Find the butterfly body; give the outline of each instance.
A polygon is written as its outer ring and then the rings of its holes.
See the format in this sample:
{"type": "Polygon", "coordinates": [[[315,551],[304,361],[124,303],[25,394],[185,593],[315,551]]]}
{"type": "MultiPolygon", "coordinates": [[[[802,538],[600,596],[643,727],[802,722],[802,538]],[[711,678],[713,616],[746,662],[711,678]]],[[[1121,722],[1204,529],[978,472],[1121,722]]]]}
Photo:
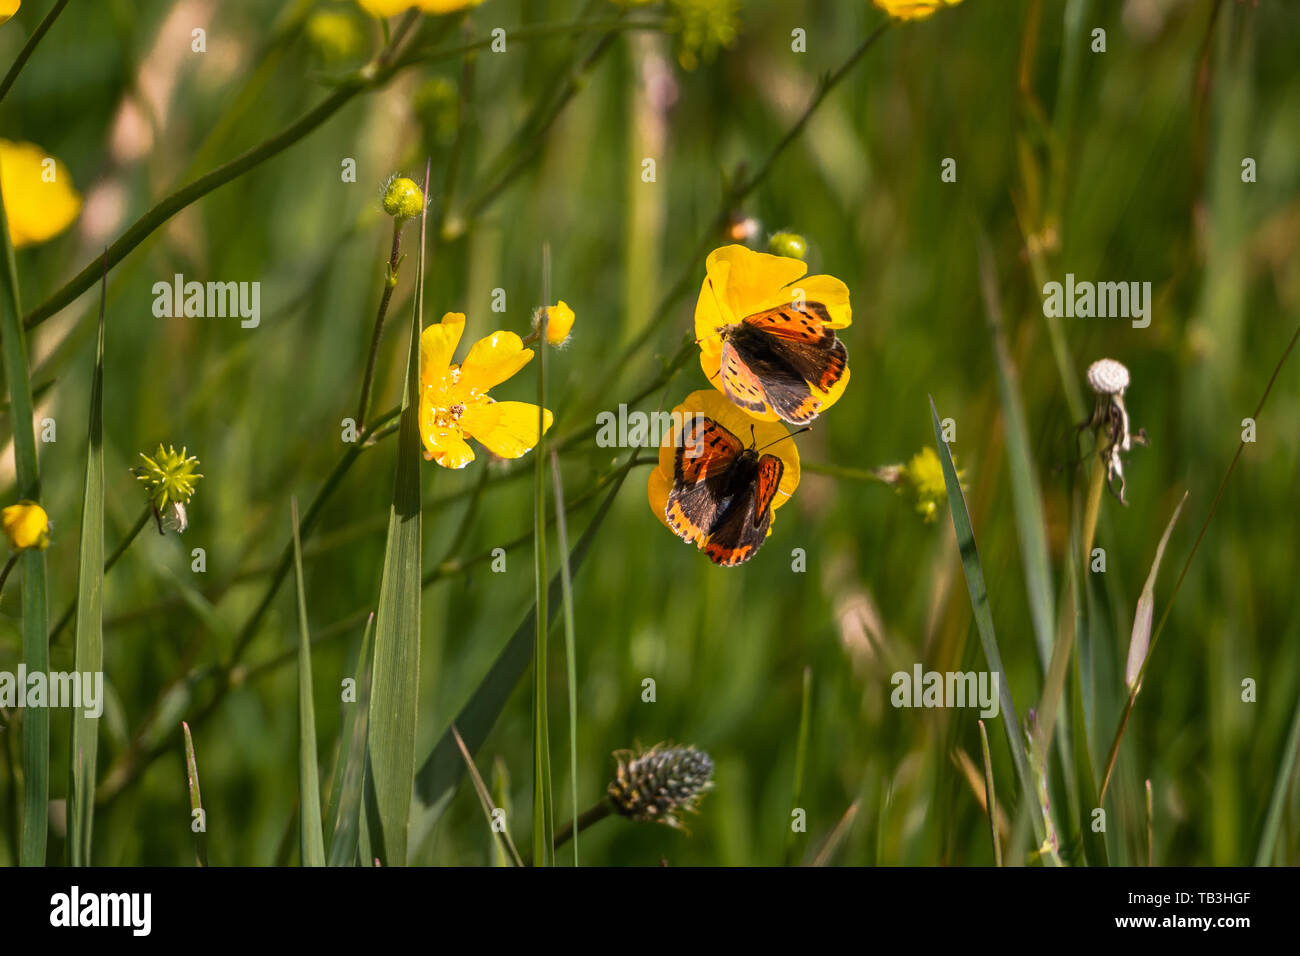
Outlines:
{"type": "Polygon", "coordinates": [[[847,374],[847,350],[830,326],[831,318],[826,306],[817,302],[792,303],[748,315],[741,321],[718,329],[723,342],[720,362],[723,390],[731,401],[750,412],[771,412],[790,424],[807,424],[817,417],[831,388],[847,374]]]}
{"type": "Polygon", "coordinates": [[[709,417],[698,414],[685,430],[675,456],[674,482],[665,507],[665,517],[670,529],[685,541],[695,543],[717,564],[730,567],[750,560],[764,541],[771,521],[772,503],[785,469],[779,457],[746,448],[734,434],[709,417]]]}

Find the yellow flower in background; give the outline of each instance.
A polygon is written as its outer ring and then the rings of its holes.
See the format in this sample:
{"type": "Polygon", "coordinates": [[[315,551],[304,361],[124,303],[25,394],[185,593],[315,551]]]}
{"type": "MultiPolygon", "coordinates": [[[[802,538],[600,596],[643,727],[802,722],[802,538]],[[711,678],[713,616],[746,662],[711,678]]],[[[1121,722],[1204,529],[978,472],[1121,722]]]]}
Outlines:
{"type": "Polygon", "coordinates": [[[359,5],[368,13],[373,16],[382,18],[396,15],[414,7],[425,13],[442,14],[478,6],[484,0],[358,0],[359,5]]]}
{"type": "MultiPolygon", "coordinates": [[[[428,326],[421,335],[419,425],[427,459],[447,468],[460,469],[476,458],[466,439],[473,438],[500,458],[519,458],[535,447],[540,438],[538,431],[538,405],[491,399],[488,390],[512,377],[530,361],[534,354],[513,331],[497,331],[475,343],[459,365],[451,363],[464,328],[465,314],[446,313],[439,324],[428,326]]],[[[544,410],[543,433],[554,421],[551,411],[544,410]]]]}
{"type": "Polygon", "coordinates": [[[561,299],[555,306],[546,307],[547,318],[546,329],[547,342],[553,346],[562,346],[569,338],[575,319],[575,315],[571,308],[561,299]]]}
{"type": "Polygon", "coordinates": [[[44,550],[48,547],[50,526],[48,515],[40,505],[28,500],[24,500],[3,509],[3,530],[11,548],[16,551],[32,549],[44,550]]]}
{"type": "Polygon", "coordinates": [[[712,419],[729,431],[747,447],[752,443],[764,453],[774,455],[781,459],[783,472],[771,505],[774,525],[776,511],[790,500],[800,481],[801,469],[798,450],[787,428],[779,423],[757,421],[716,391],[701,389],[690,394],[672,410],[674,426],[661,440],[657,467],[650,474],[647,490],[649,504],[657,519],[671,530],[666,517],[667,500],[674,483],[677,452],[682,441],[680,433],[682,426],[691,422],[696,415],[702,415],[712,419]]]}
{"type": "MultiPolygon", "coordinates": [[[[721,360],[725,341],[746,318],[773,308],[795,306],[810,317],[824,317],[823,327],[835,330],[851,325],[849,290],[842,280],[826,275],[805,276],[807,265],[798,259],[756,252],[742,245],[728,245],[712,251],[706,261],[706,274],[695,310],[695,333],[701,352],[700,361],[704,374],[715,388],[726,394],[721,360]],[[812,305],[820,304],[825,310],[815,310],[812,305]]],[[[851,378],[846,364],[834,368],[839,377],[825,390],[816,382],[808,382],[807,394],[817,415],[838,402],[851,378]]],[[[751,385],[761,393],[754,395],[750,414],[763,421],[775,421],[779,417],[761,392],[766,383],[749,378],[762,370],[740,370],[726,381],[746,389],[751,385]]]]}
{"type": "Polygon", "coordinates": [[[21,5],[21,0],[0,0],[0,24],[4,23],[15,14],[21,5]]]}
{"type": "Polygon", "coordinates": [[[959,4],[962,0],[873,0],[876,7],[883,10],[895,19],[904,20],[919,20],[928,18],[940,9],[959,4]]]}
{"type": "Polygon", "coordinates": [[[0,138],[0,190],[3,194],[12,243],[16,248],[45,241],[66,229],[76,218],[81,210],[82,199],[72,186],[70,174],[66,166],[35,144],[13,142],[0,138]]]}

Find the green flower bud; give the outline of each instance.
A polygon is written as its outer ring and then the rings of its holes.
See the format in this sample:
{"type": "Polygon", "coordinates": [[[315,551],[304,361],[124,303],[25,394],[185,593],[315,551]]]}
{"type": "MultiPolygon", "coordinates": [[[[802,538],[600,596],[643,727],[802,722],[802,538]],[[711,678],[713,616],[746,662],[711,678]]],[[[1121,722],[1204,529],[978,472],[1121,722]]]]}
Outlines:
{"type": "Polygon", "coordinates": [[[404,177],[394,177],[387,184],[383,201],[383,208],[388,215],[403,219],[415,218],[424,211],[424,194],[418,185],[411,179],[404,177]]]}
{"type": "Polygon", "coordinates": [[[807,257],[808,247],[806,239],[800,235],[792,232],[778,232],[771,235],[768,240],[768,251],[773,254],[803,261],[807,257]]]}

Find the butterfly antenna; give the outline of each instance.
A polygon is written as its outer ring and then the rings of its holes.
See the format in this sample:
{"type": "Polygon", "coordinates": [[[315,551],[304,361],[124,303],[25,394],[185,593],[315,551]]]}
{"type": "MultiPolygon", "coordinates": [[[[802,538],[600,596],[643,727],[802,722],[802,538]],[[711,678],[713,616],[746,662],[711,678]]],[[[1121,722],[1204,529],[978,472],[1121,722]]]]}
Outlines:
{"type": "MultiPolygon", "coordinates": [[[[806,426],[796,431],[792,432],[765,445],[754,450],[761,451],[785,440],[791,439],[797,435],[812,430],[811,426],[806,426]]],[[[753,427],[751,424],[751,433],[753,433],[753,427]]]]}

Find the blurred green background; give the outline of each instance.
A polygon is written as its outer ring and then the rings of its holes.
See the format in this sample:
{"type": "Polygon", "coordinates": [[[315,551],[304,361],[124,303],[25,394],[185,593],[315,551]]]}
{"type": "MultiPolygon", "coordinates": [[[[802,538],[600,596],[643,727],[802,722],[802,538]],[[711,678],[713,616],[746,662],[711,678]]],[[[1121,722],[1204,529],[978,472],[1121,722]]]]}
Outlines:
{"type": "MultiPolygon", "coordinates": [[[[727,242],[717,216],[757,220],[751,246],[786,228],[808,237],[810,270],[841,277],[852,290],[851,387],[799,442],[803,461],[863,470],[904,461],[933,441],[927,395],[957,424],[956,442],[1012,695],[1022,716],[1041,694],[976,245],[987,235],[1044,498],[1057,604],[1062,605],[1076,423],[1049,339],[1028,247],[1042,248],[1047,277],[1152,282],[1156,301],[1149,329],[1112,319],[1062,319],[1069,368],[1080,389],[1088,362],[1107,355],[1131,368],[1128,411],[1152,442],[1128,456],[1128,508],[1104,499],[1100,535],[1108,570],[1092,582],[1102,628],[1089,643],[1091,760],[1100,775],[1124,698],[1123,669],[1134,608],[1161,533],[1184,489],[1191,492],[1156,588],[1159,615],[1300,310],[1300,79],[1294,55],[1300,12],[1294,4],[1170,0],[1076,3],[969,0],[926,21],[891,26],[833,90],[744,201],[720,206],[726,185],[758,170],[832,72],[885,19],[869,2],[700,1],[678,4],[730,45],[712,52],[678,32],[575,30],[460,59],[414,66],[355,99],[308,137],[181,212],[110,272],[105,369],[107,547],[113,548],[143,506],[128,467],[162,441],[189,448],[204,472],[183,538],[146,530],[107,579],[105,669],[112,696],[101,727],[101,785],[146,726],[167,751],[130,780],[95,818],[95,863],[184,865],[194,861],[180,720],[192,723],[213,864],[296,862],[297,734],[294,590],[282,587],[243,660],[248,677],[207,714],[204,705],[289,536],[289,496],[310,502],[344,451],[340,422],[354,410],[390,235],[378,202],[390,173],[418,175],[429,154],[436,197],[457,154],[446,238],[427,265],[425,322],[451,309],[469,314],[465,345],[499,327],[525,334],[542,296],[542,243],[551,244],[550,290],[578,313],[571,345],[547,360],[567,497],[581,496],[627,452],[598,448],[585,429],[652,382],[688,332],[707,250],[727,242]],[[262,320],[154,318],[152,283],[186,279],[261,282],[262,320]],[[1257,160],[1258,182],[1241,183],[1242,158],[1257,160]],[[206,549],[207,573],[191,572],[191,548],[206,549]],[[1090,52],[1092,29],[1106,30],[1106,52],[1090,52]],[[957,182],[940,182],[946,157],[957,160],[957,182]],[[793,29],[806,30],[807,52],[791,52],[793,29]],[[356,183],[340,181],[344,159],[356,159],[356,183]],[[644,157],[656,159],[656,182],[641,181],[644,157]],[[468,98],[458,152],[458,89],[468,98]]],[[[716,786],[686,833],[610,819],[582,835],[584,863],[756,865],[826,858],[840,864],[991,864],[987,823],[957,754],[981,765],[974,710],[896,710],[888,704],[892,671],[984,669],[948,513],[927,524],[893,488],[809,472],[759,555],[740,569],[717,569],[653,518],[640,465],[629,476],[575,581],[581,810],[604,792],[616,749],[666,740],[699,745],[716,760],[716,786]],[[798,805],[793,795],[804,671],[812,676],[808,749],[798,805]],[[807,833],[790,833],[794,805],[807,810],[807,833]],[[791,549],[806,549],[807,572],[791,571],[791,549]]],[[[18,251],[23,307],[31,311],[168,191],[276,134],[382,46],[379,26],[350,2],[109,0],[70,5],[0,106],[0,137],[36,143],[64,161],[86,202],[78,221],[55,241],[18,251]],[[190,51],[193,28],[206,28],[207,53],[190,51]]],[[[1143,781],[1153,784],[1156,863],[1235,864],[1253,860],[1300,690],[1300,614],[1295,603],[1300,370],[1284,367],[1185,581],[1139,698],[1106,803],[1111,861],[1146,860],[1143,781]],[[1241,702],[1242,679],[1258,682],[1257,703],[1241,702]]],[[[377,601],[396,444],[388,440],[360,455],[304,545],[322,774],[328,780],[365,611],[377,601]]],[[[423,759],[532,605],[532,547],[523,543],[498,575],[480,561],[425,590],[418,759],[423,759]]],[[[76,593],[77,540],[97,293],[88,293],[30,335],[38,416],[56,419],[58,441],[40,446],[45,502],[56,527],[49,555],[52,620],[76,593]]],[[[463,473],[424,466],[425,566],[484,555],[532,530],[531,457],[505,466],[481,453],[463,473]],[[486,467],[495,479],[466,523],[466,497],[486,467]]],[[[424,36],[442,46],[532,24],[609,21],[622,11],[604,0],[490,0],[469,13],[423,23],[424,36]]],[[[510,831],[527,845],[531,771],[530,696],[525,678],[477,757],[486,777],[507,770],[510,831]]],[[[434,864],[484,864],[496,857],[477,799],[466,782],[416,858],[434,864]]],[[[376,406],[388,409],[400,393],[415,259],[406,259],[381,355],[376,406]]],[[[570,818],[563,642],[554,631],[550,679],[557,820],[570,818]]],[[[9,713],[0,740],[0,862],[15,862],[17,730],[9,713]]],[[[1000,719],[988,723],[1000,800],[1015,827],[1018,795],[1000,719]]],[[[705,381],[694,356],[638,407],[669,409],[705,381]]],[[[9,64],[49,4],[31,0],[0,31],[0,65],[9,64]]],[[[17,587],[0,601],[0,669],[15,670],[20,654],[17,587]]],[[[1300,863],[1300,793],[1288,794],[1276,862],[1300,863]]],[[[67,712],[53,713],[52,798],[67,786],[67,712]]],[[[0,499],[13,499],[11,424],[5,414],[0,499]]],[[[493,395],[532,401],[532,366],[493,395]]],[[[571,542],[592,517],[592,499],[568,513],[571,542]]],[[[1077,821],[1061,821],[1065,856],[1078,859],[1077,821]]],[[[66,633],[52,650],[55,669],[72,667],[66,633]]],[[[49,859],[63,859],[58,811],[49,859]]],[[[659,4],[629,14],[661,19],[659,4]]]]}

